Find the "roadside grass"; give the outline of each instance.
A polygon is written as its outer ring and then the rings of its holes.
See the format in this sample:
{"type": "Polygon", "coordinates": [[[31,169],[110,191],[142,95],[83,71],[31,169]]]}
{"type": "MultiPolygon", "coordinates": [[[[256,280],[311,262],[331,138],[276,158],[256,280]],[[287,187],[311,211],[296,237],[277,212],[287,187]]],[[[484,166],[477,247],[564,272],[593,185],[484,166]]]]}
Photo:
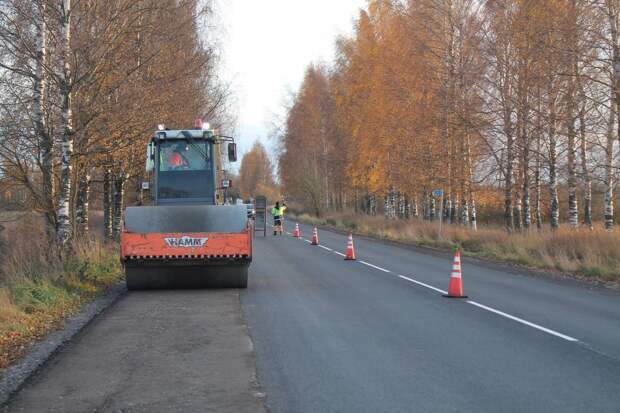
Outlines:
{"type": "Polygon", "coordinates": [[[8,224],[0,234],[0,250],[2,261],[0,265],[0,372],[18,358],[22,356],[32,343],[54,330],[61,328],[65,320],[79,311],[83,305],[119,281],[121,277],[120,265],[116,245],[107,245],[95,238],[75,240],[67,251],[62,254],[54,247],[43,230],[39,217],[26,214],[22,214],[18,220],[8,224]]]}
{"type": "Polygon", "coordinates": [[[362,235],[409,244],[447,250],[452,250],[459,247],[465,255],[515,264],[537,269],[557,271],[571,274],[580,278],[593,279],[616,285],[620,284],[620,232],[607,232],[600,226],[593,230],[585,229],[574,230],[564,227],[554,231],[532,229],[510,235],[503,228],[489,228],[481,227],[476,231],[457,225],[443,225],[441,237],[439,236],[438,223],[432,223],[418,219],[408,221],[394,220],[351,213],[335,213],[319,218],[304,213],[293,217],[304,223],[326,226],[362,235]]]}

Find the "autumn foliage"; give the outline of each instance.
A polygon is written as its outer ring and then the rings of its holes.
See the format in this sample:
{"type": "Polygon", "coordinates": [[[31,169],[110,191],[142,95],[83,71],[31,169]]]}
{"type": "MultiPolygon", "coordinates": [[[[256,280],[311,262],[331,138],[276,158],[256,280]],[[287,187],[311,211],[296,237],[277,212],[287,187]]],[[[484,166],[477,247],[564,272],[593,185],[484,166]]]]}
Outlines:
{"type": "Polygon", "coordinates": [[[614,227],[614,185],[617,175],[617,104],[620,99],[620,74],[612,69],[620,63],[620,45],[617,32],[619,10],[617,2],[498,0],[483,2],[468,0],[372,0],[356,19],[353,36],[337,39],[337,54],[333,63],[309,65],[301,86],[287,110],[279,168],[284,192],[317,216],[327,211],[354,210],[374,215],[382,211],[389,218],[407,218],[418,216],[431,220],[443,213],[445,221],[476,227],[479,209],[494,209],[494,222],[503,224],[509,232],[547,224],[556,229],[564,219],[574,228],[601,220],[609,231],[614,227]],[[443,189],[444,197],[432,196],[433,189],[443,189]]]}
{"type": "Polygon", "coordinates": [[[273,167],[265,148],[260,142],[256,142],[253,146],[250,151],[245,154],[242,159],[239,175],[239,186],[241,197],[246,200],[254,199],[258,196],[265,196],[269,200],[274,202],[279,200],[279,191],[275,184],[273,174],[273,167]]]}

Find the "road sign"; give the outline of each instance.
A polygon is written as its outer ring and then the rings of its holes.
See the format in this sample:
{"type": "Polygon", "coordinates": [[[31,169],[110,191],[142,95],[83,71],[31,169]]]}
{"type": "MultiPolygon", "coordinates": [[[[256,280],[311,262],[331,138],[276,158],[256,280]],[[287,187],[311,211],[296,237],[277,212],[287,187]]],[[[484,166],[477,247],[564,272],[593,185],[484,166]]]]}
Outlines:
{"type": "Polygon", "coordinates": [[[441,189],[436,189],[432,191],[433,196],[436,197],[442,197],[443,195],[443,190],[441,189]]]}

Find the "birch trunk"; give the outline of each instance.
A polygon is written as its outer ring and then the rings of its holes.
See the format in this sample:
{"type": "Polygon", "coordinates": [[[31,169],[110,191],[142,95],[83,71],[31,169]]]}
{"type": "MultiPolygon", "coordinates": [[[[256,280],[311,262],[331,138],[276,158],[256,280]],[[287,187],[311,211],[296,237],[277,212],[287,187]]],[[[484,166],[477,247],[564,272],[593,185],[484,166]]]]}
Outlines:
{"type": "Polygon", "coordinates": [[[522,203],[520,195],[517,193],[514,198],[514,211],[513,215],[514,223],[514,227],[517,231],[521,231],[522,227],[522,203]]]}
{"type": "Polygon", "coordinates": [[[467,136],[466,141],[466,157],[467,179],[469,197],[470,209],[470,223],[472,230],[477,231],[477,215],[473,183],[474,178],[473,173],[473,165],[471,153],[471,148],[469,136],[467,136]]]}
{"type": "Polygon", "coordinates": [[[467,195],[463,194],[461,204],[461,225],[466,226],[468,225],[469,221],[469,207],[467,195]]]}
{"type": "Polygon", "coordinates": [[[91,175],[87,169],[79,177],[75,213],[76,217],[76,226],[79,235],[84,236],[89,234],[89,203],[91,180],[91,175]]]}
{"type": "Polygon", "coordinates": [[[579,225],[578,199],[577,196],[577,173],[576,156],[577,152],[576,143],[576,121],[578,116],[576,95],[577,89],[577,80],[579,76],[578,40],[578,13],[576,0],[571,0],[568,13],[570,22],[568,27],[566,40],[568,61],[572,72],[567,81],[566,106],[567,156],[567,161],[568,179],[567,183],[568,189],[568,221],[571,228],[576,229],[579,225]]]}
{"type": "Polygon", "coordinates": [[[458,211],[459,205],[459,197],[458,193],[454,193],[454,199],[451,205],[450,219],[450,223],[453,224],[458,224],[459,220],[459,215],[458,211]]]}
{"type": "Polygon", "coordinates": [[[584,205],[584,223],[589,229],[593,230],[592,217],[592,182],[588,165],[588,148],[586,124],[586,118],[587,100],[584,88],[583,81],[578,68],[577,59],[575,59],[574,72],[579,94],[579,129],[580,135],[581,167],[583,187],[584,205]]]}
{"type": "Polygon", "coordinates": [[[592,182],[588,167],[588,150],[586,128],[586,106],[585,108],[586,102],[585,97],[582,93],[582,102],[580,110],[580,139],[581,161],[582,176],[584,188],[583,187],[584,195],[584,223],[589,229],[593,229],[592,218],[592,182]]]}
{"type": "Polygon", "coordinates": [[[572,97],[569,97],[568,111],[567,138],[568,148],[567,146],[568,155],[567,153],[568,183],[568,195],[569,217],[568,216],[569,225],[573,228],[578,228],[579,224],[577,193],[576,157],[576,147],[575,143],[576,139],[575,122],[573,108],[574,110],[574,101],[572,97]]]}
{"type": "Polygon", "coordinates": [[[477,214],[475,196],[473,190],[470,194],[470,207],[471,205],[470,224],[471,228],[473,231],[477,231],[477,214]]]}
{"type": "Polygon", "coordinates": [[[523,180],[523,172],[521,158],[520,154],[515,154],[516,160],[517,162],[514,186],[513,199],[513,215],[514,229],[521,232],[522,226],[522,202],[521,195],[520,191],[523,180]]]}
{"type": "Polygon", "coordinates": [[[107,167],[104,173],[103,184],[103,199],[104,237],[109,240],[113,238],[113,207],[112,184],[112,171],[107,167]]]}
{"type": "Polygon", "coordinates": [[[614,179],[615,175],[614,160],[614,147],[615,139],[614,135],[615,117],[615,111],[612,109],[609,114],[608,121],[608,127],[605,154],[605,174],[604,183],[605,187],[604,202],[604,226],[607,231],[613,231],[614,227],[614,179]]]}
{"type": "Polygon", "coordinates": [[[127,175],[122,171],[117,174],[114,180],[113,187],[113,237],[115,240],[119,240],[122,229],[122,222],[124,201],[125,189],[125,184],[127,179],[127,175]]]}
{"type": "Polygon", "coordinates": [[[507,133],[507,137],[505,167],[505,178],[504,199],[505,210],[504,214],[505,226],[508,232],[512,233],[514,229],[513,200],[513,173],[514,151],[513,138],[511,133],[507,133]]]}
{"type": "Polygon", "coordinates": [[[541,183],[541,150],[540,135],[537,138],[537,149],[535,167],[534,177],[535,193],[535,204],[534,209],[535,213],[535,217],[537,229],[542,229],[542,221],[541,200],[542,196],[541,183]]]}
{"type": "Polygon", "coordinates": [[[529,170],[530,166],[530,147],[529,138],[525,124],[522,131],[522,141],[523,145],[522,152],[522,193],[523,215],[523,226],[527,231],[531,225],[530,187],[530,174],[529,170]]]}
{"type": "Polygon", "coordinates": [[[60,81],[61,105],[62,121],[61,172],[59,186],[59,197],[57,213],[58,218],[57,229],[57,240],[59,244],[64,246],[71,237],[71,220],[70,213],[71,181],[72,160],[73,152],[73,119],[71,106],[72,104],[72,87],[70,59],[71,33],[70,25],[71,21],[71,0],[62,0],[61,7],[61,20],[62,48],[61,59],[63,70],[60,81]]]}
{"type": "Polygon", "coordinates": [[[53,140],[48,132],[46,119],[48,78],[47,71],[48,41],[46,18],[47,10],[44,2],[37,9],[38,14],[36,29],[36,63],[34,87],[33,93],[34,99],[34,127],[40,147],[42,188],[41,203],[45,213],[47,232],[49,234],[53,234],[57,226],[57,222],[54,201],[53,168],[53,140]]]}
{"type": "Polygon", "coordinates": [[[449,210],[449,222],[454,225],[457,221],[457,215],[456,208],[458,204],[458,196],[455,194],[451,194],[451,195],[448,206],[449,210]]]}
{"type": "Polygon", "coordinates": [[[549,107],[549,128],[548,132],[549,144],[549,182],[551,218],[550,220],[551,228],[555,230],[555,229],[559,228],[559,206],[557,182],[557,147],[555,132],[556,134],[556,117],[554,97],[552,96],[549,98],[551,99],[549,107]]]}
{"type": "Polygon", "coordinates": [[[606,147],[605,196],[605,227],[608,231],[612,231],[614,227],[614,207],[613,203],[614,177],[615,170],[614,165],[614,142],[616,138],[620,138],[620,121],[616,122],[617,111],[620,110],[620,48],[618,32],[618,8],[616,1],[606,0],[607,9],[611,39],[613,72],[612,87],[612,99],[613,103],[610,106],[610,112],[608,124],[608,133],[606,147]],[[618,128],[614,135],[614,126],[618,128]]]}
{"type": "Polygon", "coordinates": [[[417,196],[414,196],[411,201],[411,216],[417,218],[419,217],[419,212],[418,205],[417,196]]]}
{"type": "Polygon", "coordinates": [[[541,144],[543,131],[542,120],[542,100],[540,88],[538,86],[537,91],[536,99],[538,103],[537,107],[536,122],[536,136],[535,138],[536,146],[534,180],[535,192],[535,203],[534,210],[536,225],[538,230],[542,230],[542,213],[541,209],[542,205],[541,173],[542,163],[542,142],[541,144]]]}

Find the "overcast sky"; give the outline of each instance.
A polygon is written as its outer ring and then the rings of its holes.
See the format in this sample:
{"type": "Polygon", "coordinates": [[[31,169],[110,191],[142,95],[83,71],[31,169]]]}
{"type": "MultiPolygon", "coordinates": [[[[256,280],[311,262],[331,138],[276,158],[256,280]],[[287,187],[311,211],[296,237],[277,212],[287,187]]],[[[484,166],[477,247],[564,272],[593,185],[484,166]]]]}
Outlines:
{"type": "Polygon", "coordinates": [[[353,22],[360,8],[365,7],[367,0],[218,0],[224,31],[221,36],[224,55],[224,65],[222,69],[224,78],[232,82],[236,97],[238,110],[238,128],[236,132],[240,145],[240,152],[246,152],[256,139],[260,139],[267,147],[272,145],[267,139],[269,124],[276,113],[281,113],[285,98],[290,91],[296,91],[303,77],[305,69],[309,63],[318,61],[331,62],[334,55],[334,43],[337,36],[351,34],[353,22]]]}

